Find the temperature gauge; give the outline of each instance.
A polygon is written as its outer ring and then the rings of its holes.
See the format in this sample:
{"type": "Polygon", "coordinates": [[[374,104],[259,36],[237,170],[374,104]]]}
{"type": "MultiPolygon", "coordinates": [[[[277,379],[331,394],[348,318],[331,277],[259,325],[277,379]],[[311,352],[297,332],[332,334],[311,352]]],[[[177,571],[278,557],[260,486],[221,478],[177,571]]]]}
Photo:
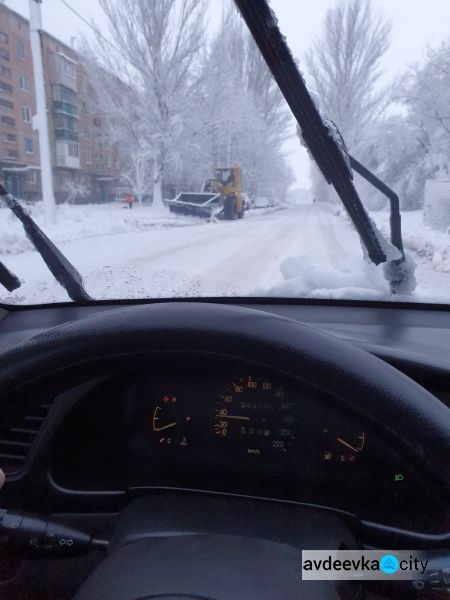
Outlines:
{"type": "Polygon", "coordinates": [[[153,443],[163,446],[188,446],[189,442],[189,433],[191,421],[191,416],[185,412],[178,402],[177,396],[167,395],[163,395],[159,402],[154,407],[151,414],[152,439],[153,443]]]}

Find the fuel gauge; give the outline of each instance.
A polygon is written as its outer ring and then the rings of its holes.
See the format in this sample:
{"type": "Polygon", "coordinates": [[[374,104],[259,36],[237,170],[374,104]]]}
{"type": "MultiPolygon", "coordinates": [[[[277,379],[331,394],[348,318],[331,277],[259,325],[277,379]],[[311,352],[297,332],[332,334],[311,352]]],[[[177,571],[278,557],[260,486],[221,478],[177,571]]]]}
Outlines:
{"type": "Polygon", "coordinates": [[[352,463],[356,461],[364,450],[366,442],[366,436],[364,431],[357,431],[335,432],[331,429],[325,428],[322,431],[324,435],[324,444],[322,454],[322,459],[327,462],[331,462],[352,463]]]}
{"type": "Polygon", "coordinates": [[[365,432],[359,432],[356,439],[354,436],[350,437],[350,441],[349,441],[343,437],[337,436],[336,441],[340,444],[346,449],[350,451],[355,454],[362,452],[364,448],[365,442],[365,432]]]}

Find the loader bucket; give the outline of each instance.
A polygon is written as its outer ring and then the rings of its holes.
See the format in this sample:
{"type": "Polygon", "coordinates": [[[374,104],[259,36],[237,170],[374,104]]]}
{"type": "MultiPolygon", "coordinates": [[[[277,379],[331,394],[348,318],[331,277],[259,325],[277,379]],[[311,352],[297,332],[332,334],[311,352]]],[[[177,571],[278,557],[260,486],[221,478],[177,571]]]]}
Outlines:
{"type": "Polygon", "coordinates": [[[191,193],[183,192],[176,197],[175,199],[167,201],[170,211],[175,213],[201,217],[204,218],[210,218],[215,211],[220,207],[220,194],[214,193],[191,193]]]}

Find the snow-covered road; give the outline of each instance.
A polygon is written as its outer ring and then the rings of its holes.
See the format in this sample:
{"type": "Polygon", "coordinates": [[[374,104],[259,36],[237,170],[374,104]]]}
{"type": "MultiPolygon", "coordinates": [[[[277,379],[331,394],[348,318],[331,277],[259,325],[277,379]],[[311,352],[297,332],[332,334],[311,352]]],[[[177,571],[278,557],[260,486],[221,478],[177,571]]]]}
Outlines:
{"type": "MultiPolygon", "coordinates": [[[[101,234],[101,220],[98,235],[57,244],[83,275],[87,290],[95,299],[269,294],[328,297],[383,298],[388,292],[381,270],[365,263],[357,235],[346,219],[335,215],[333,210],[303,203],[274,212],[252,211],[241,221],[212,223],[179,221],[182,225],[122,233],[101,234]]],[[[0,257],[25,283],[11,296],[0,290],[0,299],[6,302],[41,303],[67,300],[66,292],[54,282],[38,254],[33,251],[0,257]]],[[[419,267],[419,291],[430,294],[428,271],[422,274],[419,267]]],[[[442,289],[443,282],[450,279],[448,273],[433,273],[433,285],[442,289]]],[[[450,299],[450,281],[442,292],[450,299]]],[[[132,218],[139,219],[139,210],[135,211],[132,218]]],[[[65,227],[62,220],[58,226],[65,227]]],[[[115,205],[110,210],[119,210],[115,205]]]]}

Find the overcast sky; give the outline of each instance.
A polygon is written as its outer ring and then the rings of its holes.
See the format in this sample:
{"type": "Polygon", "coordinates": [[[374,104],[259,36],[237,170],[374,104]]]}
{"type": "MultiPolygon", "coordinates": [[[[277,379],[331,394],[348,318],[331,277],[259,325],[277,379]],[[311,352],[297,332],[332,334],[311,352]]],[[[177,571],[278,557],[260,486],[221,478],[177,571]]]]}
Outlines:
{"type": "MultiPolygon", "coordinates": [[[[385,57],[383,64],[387,77],[392,78],[409,63],[422,60],[427,45],[437,45],[450,35],[450,0],[373,0],[374,6],[383,11],[392,23],[392,44],[385,57]]],[[[279,19],[280,26],[301,66],[303,55],[320,30],[326,10],[338,2],[344,2],[345,0],[272,0],[271,4],[279,19]]],[[[67,43],[81,31],[88,34],[90,29],[68,9],[61,0],[43,0],[42,7],[44,29],[67,43]]],[[[295,140],[287,145],[290,157],[299,185],[309,188],[309,162],[305,152],[295,140]]],[[[100,27],[104,23],[104,18],[97,0],[65,0],[90,22],[93,18],[100,27]]],[[[6,0],[7,5],[23,15],[28,17],[28,0],[6,0]]],[[[219,14],[222,0],[209,0],[212,25],[219,14]]]]}

